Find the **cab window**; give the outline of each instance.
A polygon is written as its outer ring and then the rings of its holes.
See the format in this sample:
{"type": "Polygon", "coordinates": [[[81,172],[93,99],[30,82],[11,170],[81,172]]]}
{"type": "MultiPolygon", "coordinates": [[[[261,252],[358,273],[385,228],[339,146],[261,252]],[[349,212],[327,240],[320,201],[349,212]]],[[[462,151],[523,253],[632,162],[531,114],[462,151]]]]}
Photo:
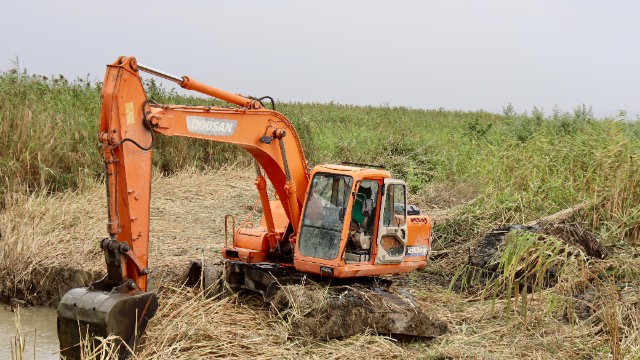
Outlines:
{"type": "Polygon", "coordinates": [[[351,192],[353,181],[352,177],[337,174],[317,173],[313,178],[304,212],[299,242],[299,248],[302,254],[306,256],[329,260],[337,258],[345,215],[351,192]]]}
{"type": "Polygon", "coordinates": [[[405,190],[405,186],[401,184],[391,184],[387,186],[385,197],[385,209],[383,219],[383,225],[386,227],[398,227],[402,226],[406,223],[405,212],[406,205],[405,190]]]}

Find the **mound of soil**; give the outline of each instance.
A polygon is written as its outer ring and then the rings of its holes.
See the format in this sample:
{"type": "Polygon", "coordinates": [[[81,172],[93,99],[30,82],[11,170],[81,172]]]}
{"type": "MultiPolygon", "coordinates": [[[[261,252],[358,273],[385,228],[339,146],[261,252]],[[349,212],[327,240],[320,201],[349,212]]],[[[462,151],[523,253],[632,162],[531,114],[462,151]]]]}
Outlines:
{"type": "Polygon", "coordinates": [[[426,315],[416,304],[411,295],[397,291],[389,291],[381,289],[370,289],[356,285],[352,286],[326,287],[313,285],[284,285],[272,302],[275,309],[289,320],[291,327],[290,336],[310,337],[320,339],[342,338],[369,332],[382,335],[398,335],[414,337],[436,337],[445,334],[448,330],[446,323],[426,315]]]}
{"type": "Polygon", "coordinates": [[[391,287],[389,282],[367,281],[338,285],[314,281],[286,273],[275,273],[265,272],[263,276],[256,277],[253,266],[237,268],[231,263],[226,263],[228,267],[210,260],[192,262],[188,270],[183,276],[183,284],[190,286],[203,287],[207,296],[225,296],[237,291],[249,290],[250,293],[261,293],[265,302],[271,304],[278,314],[290,324],[289,336],[321,339],[345,338],[353,335],[371,333],[385,335],[398,335],[412,337],[437,337],[447,332],[447,325],[443,322],[426,315],[421,309],[410,293],[391,287]],[[229,274],[241,274],[243,280],[238,284],[235,277],[229,274]],[[264,278],[268,279],[267,283],[261,283],[264,278]],[[246,286],[248,282],[254,286],[246,286]]]}
{"type": "Polygon", "coordinates": [[[538,233],[541,229],[537,226],[513,225],[503,227],[493,230],[483,237],[471,251],[469,255],[469,264],[475,267],[491,271],[493,272],[498,270],[498,262],[496,261],[499,257],[500,247],[504,242],[506,235],[512,231],[516,231],[518,230],[538,233]]]}
{"type": "Polygon", "coordinates": [[[582,250],[587,256],[599,259],[603,259],[607,257],[609,253],[607,249],[600,243],[594,233],[586,230],[578,224],[570,224],[561,223],[559,224],[551,224],[544,226],[542,232],[545,234],[554,236],[573,246],[582,250]]]}

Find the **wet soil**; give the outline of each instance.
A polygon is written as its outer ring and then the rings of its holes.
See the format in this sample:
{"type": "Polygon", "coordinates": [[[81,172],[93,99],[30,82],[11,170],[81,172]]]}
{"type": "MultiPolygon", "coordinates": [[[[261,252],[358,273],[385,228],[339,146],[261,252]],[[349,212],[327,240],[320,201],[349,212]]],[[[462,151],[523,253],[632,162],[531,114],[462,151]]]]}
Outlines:
{"type": "Polygon", "coordinates": [[[444,335],[448,330],[446,323],[424,313],[411,295],[400,289],[369,288],[355,284],[351,286],[330,287],[310,285],[291,285],[282,287],[274,299],[273,304],[280,314],[288,317],[291,325],[290,336],[309,337],[320,339],[342,338],[369,332],[382,335],[399,335],[420,338],[430,338],[444,335]]]}
{"type": "Polygon", "coordinates": [[[42,269],[38,268],[33,270],[28,283],[14,289],[12,297],[6,287],[0,291],[0,301],[11,302],[19,302],[24,306],[45,306],[55,308],[64,294],[72,288],[88,286],[92,282],[97,280],[103,276],[103,273],[99,271],[90,271],[56,266],[42,269]]]}

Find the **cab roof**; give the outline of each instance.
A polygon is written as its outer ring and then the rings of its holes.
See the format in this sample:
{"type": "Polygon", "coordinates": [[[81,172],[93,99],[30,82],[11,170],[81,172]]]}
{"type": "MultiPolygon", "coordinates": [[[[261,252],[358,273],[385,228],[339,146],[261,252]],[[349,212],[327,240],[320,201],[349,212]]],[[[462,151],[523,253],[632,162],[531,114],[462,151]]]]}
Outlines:
{"type": "Polygon", "coordinates": [[[382,169],[365,168],[346,165],[328,164],[314,166],[313,173],[321,172],[340,173],[345,175],[349,175],[355,178],[391,178],[391,174],[389,171],[382,169]]]}

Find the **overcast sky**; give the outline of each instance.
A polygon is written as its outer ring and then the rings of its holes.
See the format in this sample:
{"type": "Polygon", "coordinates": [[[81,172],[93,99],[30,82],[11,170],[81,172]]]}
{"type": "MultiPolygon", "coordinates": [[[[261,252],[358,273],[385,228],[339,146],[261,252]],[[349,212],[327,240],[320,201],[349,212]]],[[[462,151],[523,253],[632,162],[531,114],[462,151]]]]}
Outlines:
{"type": "Polygon", "coordinates": [[[598,116],[615,115],[618,110],[627,110],[631,119],[639,112],[640,56],[640,1],[517,1],[513,0],[467,1],[226,1],[40,1],[15,0],[3,2],[0,29],[0,70],[10,69],[16,54],[28,72],[46,75],[61,74],[69,78],[90,74],[91,79],[102,80],[105,64],[113,62],[118,55],[135,55],[140,62],[177,75],[187,75],[212,85],[234,92],[257,96],[270,95],[281,101],[328,102],[367,105],[381,105],[472,110],[482,109],[497,112],[511,102],[517,111],[530,110],[535,105],[549,114],[554,106],[569,111],[581,104],[591,105],[598,116]]]}

